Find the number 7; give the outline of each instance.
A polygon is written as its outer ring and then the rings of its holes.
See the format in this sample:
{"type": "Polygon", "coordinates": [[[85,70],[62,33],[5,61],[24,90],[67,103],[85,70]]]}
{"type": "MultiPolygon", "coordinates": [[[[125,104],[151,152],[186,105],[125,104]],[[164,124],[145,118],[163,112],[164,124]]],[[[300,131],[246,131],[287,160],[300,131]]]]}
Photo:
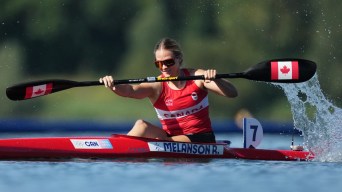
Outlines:
{"type": "Polygon", "coordinates": [[[253,129],[253,139],[251,140],[256,141],[256,135],[258,127],[258,125],[251,125],[250,128],[253,129]]]}

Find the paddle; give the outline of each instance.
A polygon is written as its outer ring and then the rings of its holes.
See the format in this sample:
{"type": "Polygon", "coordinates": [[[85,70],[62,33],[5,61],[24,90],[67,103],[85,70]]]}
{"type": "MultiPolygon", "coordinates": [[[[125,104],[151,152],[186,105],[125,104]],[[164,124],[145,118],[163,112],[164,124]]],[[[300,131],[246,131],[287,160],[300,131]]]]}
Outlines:
{"type": "MultiPolygon", "coordinates": [[[[316,64],[310,60],[288,58],[290,59],[277,59],[264,61],[240,73],[217,74],[215,78],[242,78],[259,81],[285,83],[297,83],[309,80],[316,72],[316,64]]],[[[7,97],[12,100],[24,100],[53,93],[75,87],[80,87],[102,85],[99,81],[85,81],[81,82],[57,79],[53,79],[49,80],[42,80],[18,84],[7,88],[6,91],[7,97]]],[[[198,76],[160,77],[150,77],[134,79],[117,80],[113,81],[115,85],[122,84],[128,84],[148,82],[178,81],[189,80],[197,80],[204,79],[203,74],[198,76]]]]}

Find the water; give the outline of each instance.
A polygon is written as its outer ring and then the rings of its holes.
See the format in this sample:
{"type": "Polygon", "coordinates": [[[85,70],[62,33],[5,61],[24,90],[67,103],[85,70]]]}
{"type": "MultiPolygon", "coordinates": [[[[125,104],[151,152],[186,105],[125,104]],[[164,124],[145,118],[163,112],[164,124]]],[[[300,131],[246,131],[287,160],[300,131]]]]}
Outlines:
{"type": "Polygon", "coordinates": [[[41,162],[1,162],[1,191],[103,191],[161,191],[165,192],[170,191],[245,191],[321,191],[329,189],[328,191],[339,191],[342,186],[340,182],[342,169],[340,165],[332,163],[326,164],[315,162],[275,162],[228,160],[216,160],[209,163],[192,163],[134,162],[41,162]],[[2,176],[6,173],[6,177],[2,176]]]}
{"type": "Polygon", "coordinates": [[[316,161],[338,162],[342,162],[342,134],[341,130],[342,120],[342,109],[336,106],[325,97],[320,87],[317,75],[316,74],[313,78],[306,82],[297,84],[276,84],[281,87],[282,87],[291,105],[294,123],[295,128],[303,132],[304,144],[306,148],[314,152],[316,161]]]}

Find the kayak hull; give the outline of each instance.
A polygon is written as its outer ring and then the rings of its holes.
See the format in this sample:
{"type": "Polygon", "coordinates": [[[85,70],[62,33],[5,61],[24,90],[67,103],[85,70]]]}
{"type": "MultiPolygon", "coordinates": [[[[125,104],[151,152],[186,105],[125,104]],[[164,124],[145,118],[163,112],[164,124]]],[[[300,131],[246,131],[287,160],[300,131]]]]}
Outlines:
{"type": "Polygon", "coordinates": [[[230,148],[228,144],[223,142],[206,144],[202,143],[192,143],[174,142],[122,135],[113,135],[106,137],[57,137],[35,138],[22,138],[0,139],[0,159],[7,160],[51,159],[70,159],[75,158],[94,159],[109,159],[132,158],[172,158],[217,159],[237,159],[260,160],[295,161],[305,161],[313,159],[314,155],[307,151],[280,150],[262,149],[230,148]]]}

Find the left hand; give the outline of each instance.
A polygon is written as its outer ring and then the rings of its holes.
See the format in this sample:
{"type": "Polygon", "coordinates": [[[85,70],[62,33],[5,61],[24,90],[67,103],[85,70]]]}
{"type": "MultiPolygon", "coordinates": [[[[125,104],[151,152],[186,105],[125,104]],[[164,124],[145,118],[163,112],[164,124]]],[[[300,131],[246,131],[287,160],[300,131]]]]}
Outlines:
{"type": "Polygon", "coordinates": [[[209,69],[203,72],[205,73],[203,74],[205,79],[205,81],[204,79],[205,83],[209,83],[213,80],[215,79],[216,75],[216,70],[214,69],[209,69]]]}

